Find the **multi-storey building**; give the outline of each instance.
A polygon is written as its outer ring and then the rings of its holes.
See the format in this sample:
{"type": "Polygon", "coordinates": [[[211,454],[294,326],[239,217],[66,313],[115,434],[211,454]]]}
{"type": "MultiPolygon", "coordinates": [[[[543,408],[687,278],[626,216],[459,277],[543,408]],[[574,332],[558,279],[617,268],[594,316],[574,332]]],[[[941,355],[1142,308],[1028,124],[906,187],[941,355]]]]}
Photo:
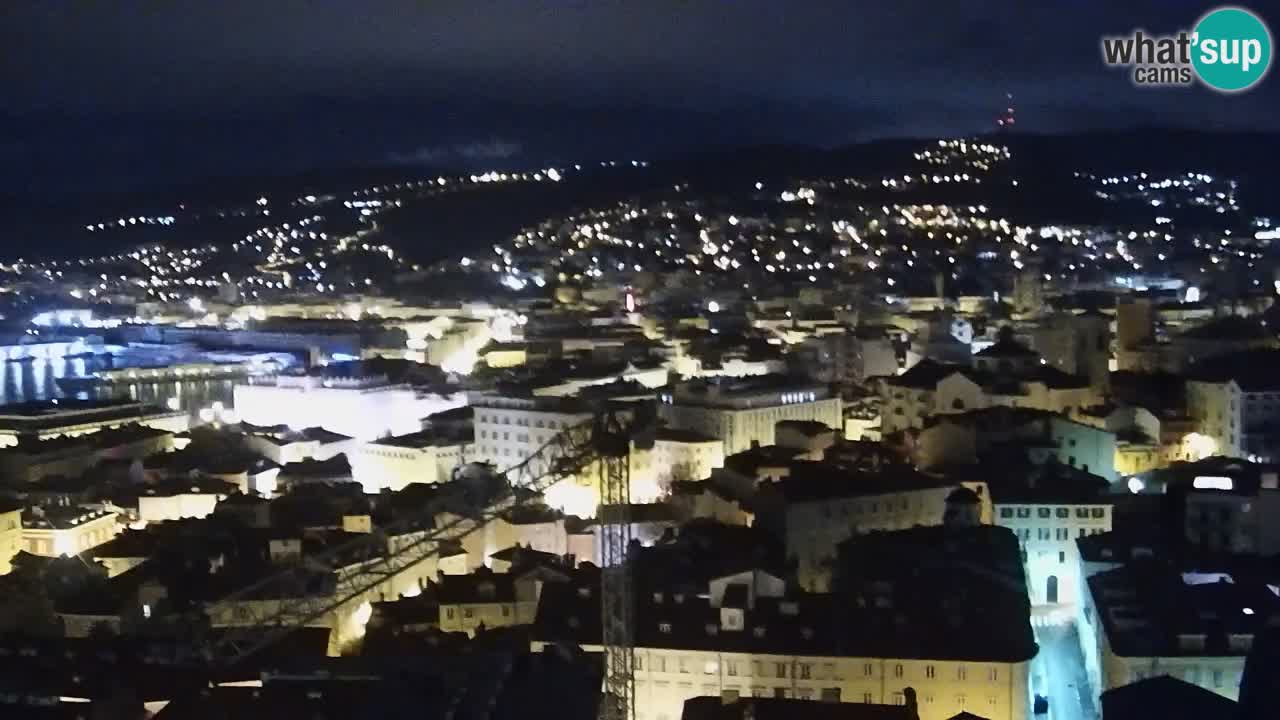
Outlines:
{"type": "Polygon", "coordinates": [[[1195,423],[1203,450],[1196,459],[1213,455],[1223,455],[1233,457],[1243,457],[1243,401],[1241,388],[1234,380],[1218,381],[1204,381],[1191,379],[1186,384],[1188,413],[1195,423]]]}
{"type": "MultiPolygon", "coordinates": [[[[1080,585],[1075,543],[1076,539],[1111,531],[1113,505],[1102,495],[1107,486],[1098,478],[1094,484],[1081,477],[1050,476],[1046,475],[1033,483],[993,483],[991,490],[995,524],[1011,529],[1018,538],[1025,567],[1030,601],[1037,606],[1070,606],[1077,602],[1080,585]]],[[[1069,608],[1048,607],[1050,612],[1070,613],[1069,608]]]]}
{"type": "Polygon", "coordinates": [[[179,434],[188,430],[190,417],[186,412],[172,411],[138,402],[109,400],[104,401],[67,399],[66,398],[7,405],[0,409],[0,446],[16,445],[19,439],[40,440],[68,436],[77,436],[133,424],[179,434]]]}
{"type": "Polygon", "coordinates": [[[136,459],[171,450],[174,446],[174,432],[138,425],[129,425],[118,428],[101,430],[83,435],[56,437],[38,441],[23,435],[14,445],[0,449],[0,471],[8,480],[20,483],[33,483],[50,476],[76,477],[105,459],[136,459]]]}
{"type": "Polygon", "coordinates": [[[1117,352],[1117,365],[1120,370],[1137,370],[1147,372],[1181,373],[1200,362],[1226,355],[1261,349],[1276,349],[1278,341],[1274,335],[1255,319],[1236,316],[1223,316],[1203,323],[1161,340],[1143,342],[1134,347],[1120,346],[1117,352]]]}
{"type": "Polygon", "coordinates": [[[719,378],[695,381],[676,386],[673,391],[661,394],[660,417],[672,428],[695,431],[723,440],[725,455],[731,455],[758,445],[772,445],[775,441],[775,425],[782,420],[816,421],[832,428],[843,427],[840,397],[832,396],[827,386],[798,384],[779,376],[763,376],[751,378],[719,378]]]}
{"type": "MultiPolygon", "coordinates": [[[[652,502],[661,495],[658,479],[659,464],[655,461],[653,403],[646,399],[611,399],[606,394],[599,398],[544,396],[513,394],[494,395],[474,397],[474,437],[473,456],[475,461],[489,463],[501,470],[518,466],[516,481],[533,480],[547,473],[550,456],[537,456],[538,451],[558,434],[568,431],[589,433],[592,420],[607,408],[617,412],[624,422],[632,423],[628,452],[630,468],[631,501],[639,503],[652,502]]],[[[570,514],[591,517],[599,504],[598,469],[593,464],[575,477],[559,482],[544,493],[547,503],[570,514]]]]}
{"type": "Polygon", "coordinates": [[[1270,556],[1280,552],[1280,527],[1273,521],[1280,511],[1280,473],[1275,465],[1254,464],[1243,460],[1216,457],[1195,462],[1177,463],[1143,477],[1150,489],[1171,496],[1184,513],[1180,519],[1185,541],[1202,552],[1213,554],[1238,554],[1270,556]]]}
{"type": "Polygon", "coordinates": [[[433,484],[448,481],[454,469],[470,461],[473,445],[470,438],[444,436],[434,431],[423,431],[416,433],[379,439],[362,444],[350,458],[354,480],[362,484],[366,492],[377,493],[385,489],[399,490],[411,482],[433,484]]]}
{"type": "Polygon", "coordinates": [[[1025,348],[1011,357],[1015,351],[1004,349],[999,342],[975,357],[975,366],[939,363],[932,360],[923,360],[902,375],[888,379],[880,384],[882,433],[887,434],[925,426],[925,420],[935,415],[960,413],[995,406],[1039,409],[1062,413],[1098,404],[1101,399],[1099,390],[1083,378],[1069,375],[1035,360],[1029,363],[1025,348]]]}
{"type": "Polygon", "coordinates": [[[487,395],[473,399],[474,415],[474,457],[477,462],[486,462],[501,468],[517,465],[551,440],[557,433],[583,426],[593,418],[593,410],[587,404],[574,398],[487,395]]]}
{"type": "Polygon", "coordinates": [[[882,467],[875,471],[862,471],[833,464],[809,462],[792,462],[785,478],[779,482],[762,485],[752,504],[756,511],[756,525],[773,531],[784,543],[788,560],[793,562],[800,586],[812,592],[824,592],[830,589],[838,545],[853,536],[864,533],[942,524],[952,495],[958,488],[967,487],[979,498],[981,521],[991,522],[991,506],[985,484],[980,482],[962,484],[951,480],[921,473],[908,466],[882,467]]]}
{"type": "Polygon", "coordinates": [[[447,632],[465,632],[473,636],[480,630],[531,624],[534,620],[542,587],[547,582],[567,581],[567,576],[544,568],[534,568],[514,573],[495,573],[483,567],[470,574],[464,575],[444,575],[427,589],[434,594],[439,606],[439,628],[447,632]]]}
{"type": "Polygon", "coordinates": [[[672,482],[704,480],[710,477],[713,471],[724,466],[724,444],[720,439],[694,431],[663,428],[658,430],[654,446],[654,460],[658,482],[666,486],[672,482]]]}
{"type": "MultiPolygon", "coordinates": [[[[635,694],[639,720],[677,720],[686,701],[698,696],[799,698],[832,702],[906,705],[909,691],[915,691],[921,720],[946,720],[965,710],[993,720],[1025,720],[1029,717],[1028,664],[1035,652],[1024,595],[1011,593],[1022,610],[993,613],[979,621],[977,615],[997,609],[986,604],[987,592],[970,586],[969,604],[945,609],[938,598],[946,593],[914,597],[890,584],[854,588],[844,595],[787,594],[783,580],[758,569],[712,579],[705,592],[687,593],[650,585],[637,595],[635,694]]],[[[545,589],[534,628],[534,648],[539,651],[552,642],[573,642],[591,651],[600,649],[599,575],[582,572],[570,582],[545,589]]],[[[993,572],[1012,571],[1015,583],[1021,576],[1011,536],[1006,547],[1013,563],[993,568],[993,572]]],[[[984,585],[989,581],[970,575],[972,585],[984,585]]]]}
{"type": "Polygon", "coordinates": [[[895,375],[898,370],[898,361],[893,343],[883,328],[875,326],[863,326],[855,329],[818,335],[804,340],[795,353],[801,369],[806,376],[824,383],[847,386],[861,384],[873,377],[895,375]]]}
{"type": "Polygon", "coordinates": [[[1074,468],[1112,480],[1116,477],[1114,466],[1116,447],[1115,435],[1107,430],[1077,422],[1057,413],[1024,408],[990,407],[984,409],[938,416],[928,420],[922,430],[908,433],[913,457],[918,466],[926,469],[971,463],[988,455],[1014,452],[1035,465],[1056,464],[1074,468]]]}
{"type": "Polygon", "coordinates": [[[1273,370],[1280,361],[1280,351],[1265,349],[1215,357],[1188,370],[1187,395],[1187,411],[1198,423],[1198,431],[1214,441],[1218,454],[1265,459],[1280,457],[1280,381],[1273,370]]]}
{"type": "Polygon", "coordinates": [[[1079,633],[1085,654],[1086,672],[1094,695],[1151,677],[1169,675],[1234,700],[1238,698],[1241,677],[1256,634],[1264,631],[1266,619],[1280,612],[1280,600],[1265,580],[1200,569],[1184,572],[1152,558],[1133,560],[1087,578],[1087,594],[1081,598],[1079,633]]]}
{"type": "Polygon", "coordinates": [[[234,390],[234,405],[241,419],[254,424],[266,426],[284,425],[297,429],[319,426],[332,432],[363,440],[371,440],[390,435],[404,435],[422,430],[421,419],[434,413],[465,404],[465,398],[461,393],[447,394],[426,393],[406,384],[391,384],[385,376],[332,377],[308,375],[304,376],[280,376],[237,385],[234,390]]]}
{"type": "Polygon", "coordinates": [[[1030,333],[1031,347],[1052,366],[1068,374],[1087,377],[1092,385],[1104,387],[1108,384],[1109,366],[1111,355],[1111,318],[1097,311],[1086,311],[1080,314],[1064,313],[1053,314],[1042,319],[1030,333]]]}

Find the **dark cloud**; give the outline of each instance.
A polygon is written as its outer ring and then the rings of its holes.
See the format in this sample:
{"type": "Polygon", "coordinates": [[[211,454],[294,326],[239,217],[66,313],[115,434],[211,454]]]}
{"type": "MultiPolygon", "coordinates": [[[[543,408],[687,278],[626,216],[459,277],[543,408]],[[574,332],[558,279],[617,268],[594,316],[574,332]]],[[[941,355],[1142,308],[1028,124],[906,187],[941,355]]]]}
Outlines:
{"type": "MultiPolygon", "coordinates": [[[[47,163],[25,175],[54,183],[68,174],[66,161],[82,158],[79,179],[96,182],[128,168],[139,181],[148,177],[387,160],[423,151],[466,162],[670,148],[743,141],[834,143],[880,135],[971,133],[987,129],[1007,90],[1015,94],[1023,127],[1051,131],[1145,123],[1217,127],[1275,128],[1279,105],[1274,77],[1254,92],[1230,98],[1202,90],[1140,90],[1100,62],[1099,37],[1143,27],[1161,33],[1190,25],[1206,6],[1177,0],[991,0],[978,4],[913,0],[880,4],[826,0],[538,0],[212,0],[177,3],[7,0],[0,12],[0,77],[5,93],[0,129],[22,152],[4,156],[47,163]],[[521,147],[508,158],[458,151],[498,138],[521,147]]],[[[1280,18],[1280,1],[1251,4],[1265,17],[1280,18]]]]}
{"type": "Polygon", "coordinates": [[[518,157],[522,151],[521,143],[497,139],[492,139],[487,141],[473,142],[443,146],[428,146],[420,147],[408,152],[391,152],[388,158],[393,162],[403,164],[445,167],[456,166],[460,164],[468,165],[487,162],[497,164],[508,162],[518,157]]]}

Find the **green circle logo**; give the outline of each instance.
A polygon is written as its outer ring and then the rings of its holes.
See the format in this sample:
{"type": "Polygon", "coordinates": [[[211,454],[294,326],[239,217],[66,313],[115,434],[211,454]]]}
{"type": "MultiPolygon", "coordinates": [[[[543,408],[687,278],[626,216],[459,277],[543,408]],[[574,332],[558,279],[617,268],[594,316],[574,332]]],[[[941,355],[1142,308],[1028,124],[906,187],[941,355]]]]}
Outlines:
{"type": "Polygon", "coordinates": [[[1212,11],[1202,17],[1193,30],[1192,64],[1201,80],[1211,88],[1224,92],[1236,92],[1248,89],[1261,80],[1268,70],[1272,53],[1271,35],[1265,23],[1253,13],[1242,8],[1224,7],[1212,11]]]}

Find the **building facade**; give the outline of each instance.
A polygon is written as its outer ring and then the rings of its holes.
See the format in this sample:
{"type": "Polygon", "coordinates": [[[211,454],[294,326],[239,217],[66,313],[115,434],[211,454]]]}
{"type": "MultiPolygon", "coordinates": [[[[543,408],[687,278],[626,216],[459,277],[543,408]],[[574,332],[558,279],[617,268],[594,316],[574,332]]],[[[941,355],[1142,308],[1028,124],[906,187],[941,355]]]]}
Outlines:
{"type": "MultiPolygon", "coordinates": [[[[1018,538],[1025,564],[1029,597],[1034,606],[1071,606],[1079,601],[1080,578],[1075,543],[1076,539],[1111,531],[1113,505],[1100,499],[1088,502],[1053,502],[1047,498],[998,498],[993,503],[995,524],[1011,529],[1018,538]]],[[[1071,612],[1067,607],[1062,612],[1071,612]]]]}
{"type": "Polygon", "coordinates": [[[677,387],[673,392],[663,395],[659,410],[660,417],[672,428],[695,431],[722,440],[726,457],[758,445],[773,445],[775,441],[775,425],[782,420],[814,421],[836,429],[843,427],[841,399],[832,396],[828,387],[812,385],[793,385],[770,376],[760,378],[696,382],[677,387]]]}

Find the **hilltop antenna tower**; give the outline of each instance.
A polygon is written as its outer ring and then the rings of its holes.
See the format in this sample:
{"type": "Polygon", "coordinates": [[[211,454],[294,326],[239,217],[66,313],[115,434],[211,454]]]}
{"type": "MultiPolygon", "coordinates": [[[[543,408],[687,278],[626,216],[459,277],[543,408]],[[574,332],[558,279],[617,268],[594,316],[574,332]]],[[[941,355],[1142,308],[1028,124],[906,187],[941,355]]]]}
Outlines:
{"type": "Polygon", "coordinates": [[[1004,110],[997,116],[997,129],[1000,131],[1011,131],[1016,122],[1016,108],[1012,93],[1006,93],[1006,102],[1004,110]]]}

